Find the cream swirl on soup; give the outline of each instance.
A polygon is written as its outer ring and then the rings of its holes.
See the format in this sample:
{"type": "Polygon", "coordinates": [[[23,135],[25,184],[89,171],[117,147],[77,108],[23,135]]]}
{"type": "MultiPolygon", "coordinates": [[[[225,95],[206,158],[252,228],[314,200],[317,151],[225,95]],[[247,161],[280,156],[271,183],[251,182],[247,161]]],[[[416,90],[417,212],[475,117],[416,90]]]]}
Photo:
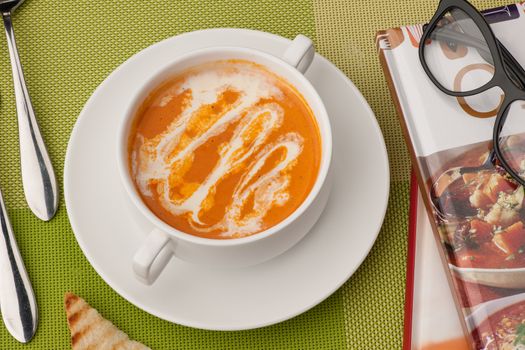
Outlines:
{"type": "Polygon", "coordinates": [[[245,61],[220,61],[194,67],[159,87],[144,103],[137,114],[136,126],[130,139],[130,159],[132,176],[143,199],[151,210],[162,219],[179,230],[192,234],[212,238],[230,238],[246,236],[265,230],[283,220],[295,210],[307,196],[316,179],[321,155],[320,137],[315,119],[303,98],[290,84],[258,65],[245,61]]]}

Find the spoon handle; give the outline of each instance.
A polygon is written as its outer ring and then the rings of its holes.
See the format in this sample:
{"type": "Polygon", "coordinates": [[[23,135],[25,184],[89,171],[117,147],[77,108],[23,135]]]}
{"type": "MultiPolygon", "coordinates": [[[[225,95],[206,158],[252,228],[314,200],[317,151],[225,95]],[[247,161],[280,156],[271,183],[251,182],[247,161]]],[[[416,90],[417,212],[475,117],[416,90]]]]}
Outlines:
{"type": "Polygon", "coordinates": [[[0,191],[0,303],[1,312],[5,325],[9,332],[14,338],[23,343],[29,342],[35,334],[38,321],[38,314],[35,296],[12,230],[2,196],[0,191]]]}
{"type": "Polygon", "coordinates": [[[19,59],[10,12],[4,12],[2,15],[5,27],[10,58],[11,62],[18,120],[21,167],[22,181],[27,204],[35,215],[42,220],[48,221],[55,215],[58,205],[58,190],[54,171],[42,137],[38,125],[25,82],[22,67],[19,59]]]}

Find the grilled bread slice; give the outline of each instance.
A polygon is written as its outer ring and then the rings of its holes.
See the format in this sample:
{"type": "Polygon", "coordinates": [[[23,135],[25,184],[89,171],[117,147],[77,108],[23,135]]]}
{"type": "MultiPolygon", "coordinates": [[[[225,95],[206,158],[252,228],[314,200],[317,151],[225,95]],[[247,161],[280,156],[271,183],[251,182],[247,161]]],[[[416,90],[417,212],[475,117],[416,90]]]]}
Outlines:
{"type": "Polygon", "coordinates": [[[138,342],[130,340],[128,336],[109,321],[105,319],[93,308],[81,298],[69,292],[65,294],[64,302],[68,323],[72,338],[72,350],[86,350],[90,349],[107,350],[152,350],[138,342]]]}

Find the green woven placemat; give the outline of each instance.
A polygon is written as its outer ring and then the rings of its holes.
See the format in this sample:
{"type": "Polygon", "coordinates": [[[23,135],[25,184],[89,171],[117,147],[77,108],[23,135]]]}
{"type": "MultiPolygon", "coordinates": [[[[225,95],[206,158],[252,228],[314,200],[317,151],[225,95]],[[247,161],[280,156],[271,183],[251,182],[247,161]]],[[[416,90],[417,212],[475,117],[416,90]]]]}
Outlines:
{"type": "MultiPolygon", "coordinates": [[[[13,340],[0,324],[0,349],[69,349],[69,337],[62,305],[63,294],[70,290],[83,297],[132,337],[156,349],[401,349],[405,271],[409,161],[400,130],[375,51],[374,37],[377,30],[408,23],[422,22],[432,14],[437,1],[403,0],[399,1],[313,0],[208,1],[116,0],[57,0],[53,1],[27,0],[13,17],[22,61],[35,109],[61,185],[65,152],[71,130],[82,107],[94,90],[111,71],[136,52],[162,39],[193,30],[216,27],[242,27],[272,32],[290,38],[301,32],[315,40],[320,53],[330,59],[350,77],[362,91],[376,113],[386,139],[392,168],[392,189],[388,213],[378,240],[369,257],[355,275],[336,293],[316,308],[287,322],[258,330],[228,333],[196,330],[162,321],[134,307],[109,288],[90,266],[76,243],[68,221],[63,199],[57,217],[49,223],[39,222],[29,211],[23,197],[20,177],[17,133],[12,84],[5,39],[0,39],[0,113],[0,180],[16,235],[38,299],[40,318],[38,332],[30,344],[22,345],[13,340]]],[[[487,7],[505,4],[500,0],[478,0],[475,5],[487,7]]]]}

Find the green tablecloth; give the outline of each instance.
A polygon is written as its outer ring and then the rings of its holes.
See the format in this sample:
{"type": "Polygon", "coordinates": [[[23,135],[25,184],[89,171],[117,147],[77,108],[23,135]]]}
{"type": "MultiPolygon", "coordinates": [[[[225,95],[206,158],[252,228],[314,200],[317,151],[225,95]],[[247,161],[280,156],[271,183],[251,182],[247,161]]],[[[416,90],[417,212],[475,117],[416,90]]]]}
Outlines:
{"type": "MultiPolygon", "coordinates": [[[[82,107],[97,86],[119,65],[133,54],[162,39],[193,30],[216,27],[243,27],[271,32],[290,38],[301,32],[314,40],[320,53],[330,59],[354,81],[376,113],[385,137],[391,163],[392,183],[389,210],[377,243],[361,268],[340,290],[316,308],[287,322],[257,330],[227,333],[196,330],[162,321],[138,309],[116,294],[93,270],[77,245],[68,220],[63,196],[57,217],[49,223],[39,222],[29,211],[23,197],[20,175],[14,96],[5,38],[0,39],[0,138],[0,181],[17,238],[37,296],[40,314],[40,324],[34,340],[28,345],[18,344],[0,324],[0,349],[69,349],[69,337],[62,302],[64,293],[70,290],[79,294],[133,338],[143,342],[154,349],[341,349],[400,349],[402,342],[408,196],[410,163],[395,113],[378,61],[374,41],[377,30],[409,23],[423,22],[431,16],[438,1],[402,0],[258,0],[217,1],[207,0],[59,0],[53,1],[27,0],[15,14],[14,21],[21,57],[33,103],[61,185],[65,152],[70,133],[82,107]]],[[[477,0],[474,5],[488,7],[505,4],[504,0],[477,0]]]]}

